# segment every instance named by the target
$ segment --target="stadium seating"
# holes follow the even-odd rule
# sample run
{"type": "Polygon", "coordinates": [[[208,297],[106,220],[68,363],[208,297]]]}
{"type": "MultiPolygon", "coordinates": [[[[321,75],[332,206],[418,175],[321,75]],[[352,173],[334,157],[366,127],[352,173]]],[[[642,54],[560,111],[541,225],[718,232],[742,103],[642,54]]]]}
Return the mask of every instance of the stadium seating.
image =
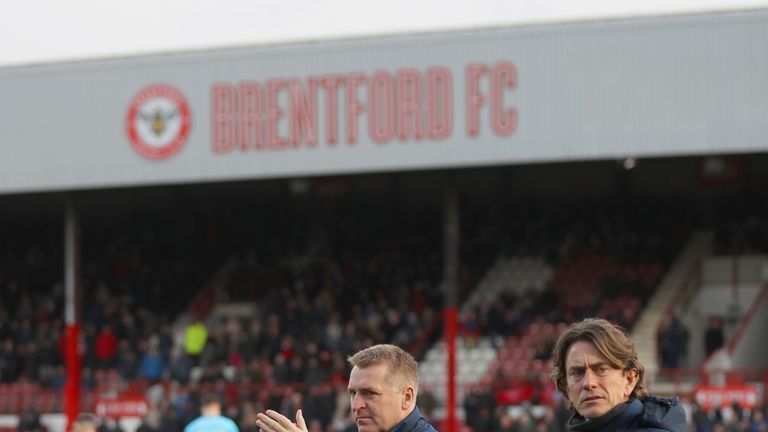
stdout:
{"type": "MultiPolygon", "coordinates": [[[[92,407],[97,397],[130,393],[143,395],[162,387],[162,396],[153,408],[165,414],[175,398],[217,388],[235,405],[280,406],[298,392],[304,397],[333,402],[334,410],[344,404],[343,382],[349,372],[344,355],[371,343],[392,342],[408,347],[419,357],[423,390],[436,400],[431,413],[439,418],[444,397],[445,351],[440,339],[440,232],[430,218],[400,210],[382,215],[370,208],[349,212],[339,203],[339,209],[310,208],[309,214],[326,213],[317,220],[269,221],[292,240],[282,245],[272,241],[254,246],[254,234],[241,217],[209,215],[184,221],[168,240],[121,223],[95,227],[84,243],[91,252],[84,254],[84,280],[87,293],[83,308],[85,363],[83,407],[92,407]],[[209,333],[208,347],[186,373],[176,376],[170,366],[182,364],[183,329],[194,317],[205,319],[209,333]],[[122,342],[113,364],[102,366],[92,354],[98,323],[112,322],[122,342]],[[138,363],[150,345],[164,348],[167,378],[158,383],[139,379],[138,363]],[[409,226],[391,227],[386,220],[412,220],[409,226]]],[[[475,392],[489,392],[498,406],[516,405],[521,397],[539,403],[552,402],[549,378],[551,345],[566,324],[587,315],[601,315],[632,329],[690,233],[662,207],[654,206],[654,217],[630,207],[590,203],[530,204],[527,214],[501,212],[503,224],[471,219],[464,229],[463,254],[473,257],[462,263],[459,362],[460,405],[475,392]],[[543,221],[557,228],[545,237],[528,236],[543,221]],[[597,233],[584,229],[585,225],[606,227],[597,233]]],[[[62,291],[57,276],[43,278],[40,273],[57,275],[59,241],[48,241],[49,246],[22,246],[24,242],[11,244],[25,251],[23,261],[3,249],[0,282],[4,288],[15,285],[34,287],[27,296],[16,290],[4,290],[6,321],[17,335],[36,341],[38,351],[18,350],[16,354],[31,364],[41,364],[35,381],[24,368],[0,389],[0,412],[16,412],[32,406],[42,412],[61,410],[64,373],[57,340],[62,331],[61,312],[62,291]]],[[[196,409],[193,402],[176,406],[178,417],[189,416],[196,409]]]]}

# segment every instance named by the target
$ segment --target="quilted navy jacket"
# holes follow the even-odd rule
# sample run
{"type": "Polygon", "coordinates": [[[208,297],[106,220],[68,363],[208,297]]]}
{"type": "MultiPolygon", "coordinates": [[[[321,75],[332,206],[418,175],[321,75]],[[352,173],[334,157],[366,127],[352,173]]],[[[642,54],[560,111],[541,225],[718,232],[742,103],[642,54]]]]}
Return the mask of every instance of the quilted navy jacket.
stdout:
{"type": "Polygon", "coordinates": [[[568,425],[570,430],[574,432],[591,432],[604,431],[609,432],[630,431],[653,432],[686,432],[686,418],[685,411],[676,398],[666,398],[655,396],[648,396],[642,400],[634,398],[615,407],[599,418],[589,421],[585,419],[576,412],[570,419],[568,425]]]}

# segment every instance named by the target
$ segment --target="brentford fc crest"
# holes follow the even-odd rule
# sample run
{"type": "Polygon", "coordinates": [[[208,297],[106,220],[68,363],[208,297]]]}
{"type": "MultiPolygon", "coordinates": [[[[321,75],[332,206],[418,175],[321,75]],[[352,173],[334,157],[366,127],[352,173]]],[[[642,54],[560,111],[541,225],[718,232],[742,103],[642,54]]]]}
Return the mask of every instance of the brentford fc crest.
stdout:
{"type": "Polygon", "coordinates": [[[155,84],[147,87],[140,91],[131,101],[126,118],[126,126],[127,132],[133,146],[142,156],[152,159],[165,159],[178,152],[186,141],[190,127],[190,116],[189,107],[185,98],[177,89],[165,84],[155,84]]]}

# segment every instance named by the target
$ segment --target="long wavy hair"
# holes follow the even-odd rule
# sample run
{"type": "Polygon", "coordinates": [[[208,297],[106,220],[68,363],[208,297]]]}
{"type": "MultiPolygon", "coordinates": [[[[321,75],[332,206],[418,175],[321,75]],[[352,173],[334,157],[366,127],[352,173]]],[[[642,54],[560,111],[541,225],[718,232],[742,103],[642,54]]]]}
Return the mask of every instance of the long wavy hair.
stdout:
{"type": "Polygon", "coordinates": [[[648,394],[645,388],[644,381],[645,369],[639,361],[635,346],[624,329],[604,319],[594,318],[588,318],[571,326],[559,336],[552,354],[554,366],[551,376],[560,392],[567,397],[567,390],[566,359],[568,351],[574,343],[580,341],[591,342],[606,359],[609,365],[615,368],[620,369],[625,373],[634,370],[638,377],[638,381],[629,397],[644,399],[648,394]]]}

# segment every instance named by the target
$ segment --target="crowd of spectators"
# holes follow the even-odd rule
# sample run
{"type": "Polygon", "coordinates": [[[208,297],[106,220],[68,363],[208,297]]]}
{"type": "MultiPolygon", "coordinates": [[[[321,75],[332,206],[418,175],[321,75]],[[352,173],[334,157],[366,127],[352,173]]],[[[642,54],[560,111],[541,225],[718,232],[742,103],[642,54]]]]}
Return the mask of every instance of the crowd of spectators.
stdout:
{"type": "MultiPolygon", "coordinates": [[[[554,273],[543,291],[530,289],[521,295],[509,292],[502,293],[500,298],[481,302],[464,316],[472,320],[471,327],[474,333],[491,337],[499,353],[497,361],[492,363],[482,380],[489,388],[506,398],[510,393],[503,390],[511,386],[520,389],[518,396],[540,403],[552,403],[554,390],[548,375],[553,344],[565,325],[590,316],[601,316],[631,331],[645,302],[649,299],[665,271],[691,232],[689,214],[673,211],[668,202],[650,204],[646,201],[582,202],[565,206],[546,205],[538,218],[531,218],[524,231],[540,231],[539,225],[556,227],[553,231],[561,230],[561,237],[551,245],[522,249],[522,242],[513,247],[524,255],[534,253],[546,256],[554,273]],[[523,308],[515,307],[520,303],[526,304],[523,308]]],[[[528,204],[527,208],[536,209],[535,204],[528,204]]]]}
{"type": "Polygon", "coordinates": [[[728,404],[728,403],[705,410],[695,402],[690,405],[688,409],[691,421],[689,430],[696,432],[708,432],[712,431],[717,432],[759,432],[768,430],[768,421],[766,418],[767,408],[765,403],[761,406],[757,406],[752,409],[746,409],[735,402],[728,404]]]}
{"type": "MultiPolygon", "coordinates": [[[[82,385],[87,406],[97,398],[161,388],[165,396],[155,400],[153,427],[169,423],[173,412],[180,421],[198,412],[179,402],[186,393],[196,394],[193,386],[224,386],[237,382],[239,391],[227,394],[230,401],[261,401],[273,407],[285,389],[302,388],[290,398],[318,402],[317,418],[327,427],[332,409],[327,409],[349,372],[345,356],[375,342],[388,341],[416,350],[421,338],[433,335],[441,306],[439,290],[440,252],[434,248],[440,232],[423,216],[398,208],[385,212],[341,206],[325,210],[326,201],[287,217],[273,213],[263,216],[223,214],[185,215],[130,214],[113,221],[91,220],[84,211],[82,235],[82,385]],[[229,316],[213,321],[200,317],[206,333],[197,356],[187,352],[174,335],[173,321],[220,268],[227,268],[227,298],[256,304],[255,313],[247,317],[229,316]],[[392,225],[393,220],[410,222],[392,225]],[[332,227],[320,230],[318,224],[332,227]]],[[[3,344],[0,354],[0,382],[5,385],[0,410],[19,410],[18,389],[45,388],[60,395],[66,377],[62,349],[64,330],[60,217],[48,225],[39,223],[4,234],[8,248],[0,251],[0,334],[3,344]]],[[[61,398],[40,409],[62,410],[61,398]]],[[[26,404],[39,405],[44,401],[24,399],[26,404]]]]}
{"type": "MultiPolygon", "coordinates": [[[[199,210],[184,201],[173,215],[133,213],[111,221],[83,218],[83,296],[82,325],[83,387],[104,397],[137,390],[147,395],[152,407],[147,426],[162,431],[176,430],[197,414],[195,402],[201,388],[220,390],[230,403],[228,414],[238,419],[242,429],[254,428],[252,415],[265,407],[280,407],[287,412],[300,405],[318,421],[313,430],[343,430],[349,426],[343,383],[349,371],[344,357],[366,345],[386,341],[417,351],[438,334],[442,295],[441,209],[404,206],[382,210],[378,203],[324,197],[313,202],[267,201],[270,212],[199,210]],[[172,329],[175,319],[220,268],[227,268],[226,298],[254,302],[257,311],[249,317],[230,316],[205,324],[204,342],[196,353],[179,344],[172,329]]],[[[461,293],[464,297],[498,254],[507,253],[544,255],[557,272],[547,289],[526,299],[507,294],[492,302],[483,302],[472,315],[477,332],[530,343],[534,359],[547,363],[555,332],[533,331],[593,315],[604,316],[630,329],[639,311],[690,230],[689,215],[669,210],[664,204],[612,202],[546,203],[527,201],[489,207],[485,218],[467,211],[462,233],[461,293]],[[595,295],[569,298],[575,284],[595,295]],[[518,301],[531,305],[519,312],[518,301]]],[[[29,226],[3,235],[9,240],[0,252],[0,384],[32,383],[47,388],[61,388],[66,377],[60,343],[64,328],[60,221],[29,221],[29,226]]],[[[487,406],[493,428],[476,426],[474,430],[529,430],[525,418],[506,418],[502,408],[487,406]]],[[[531,430],[555,430],[537,416],[531,430]]]]}

